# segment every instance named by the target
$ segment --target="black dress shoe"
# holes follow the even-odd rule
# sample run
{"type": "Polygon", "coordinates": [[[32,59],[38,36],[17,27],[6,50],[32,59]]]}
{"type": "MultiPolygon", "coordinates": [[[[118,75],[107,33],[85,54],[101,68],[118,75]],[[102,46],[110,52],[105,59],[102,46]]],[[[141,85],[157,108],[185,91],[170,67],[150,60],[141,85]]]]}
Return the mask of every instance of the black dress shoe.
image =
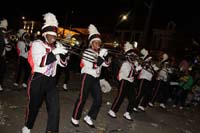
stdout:
{"type": "Polygon", "coordinates": [[[85,122],[89,127],[94,128],[96,127],[94,125],[90,125],[89,122],[88,124],[86,120],[84,120],[84,124],[85,122]]]}
{"type": "Polygon", "coordinates": [[[75,127],[79,127],[79,124],[74,124],[71,120],[71,124],[75,127]]]}

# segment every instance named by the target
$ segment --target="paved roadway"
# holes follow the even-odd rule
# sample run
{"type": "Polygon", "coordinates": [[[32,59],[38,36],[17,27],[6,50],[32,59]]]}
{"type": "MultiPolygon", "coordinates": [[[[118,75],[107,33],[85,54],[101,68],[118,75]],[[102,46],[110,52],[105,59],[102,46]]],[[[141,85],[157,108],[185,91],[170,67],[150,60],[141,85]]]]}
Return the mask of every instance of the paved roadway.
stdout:
{"type": "MultiPolygon", "coordinates": [[[[85,106],[80,123],[80,127],[75,128],[71,125],[70,120],[72,114],[73,108],[76,98],[78,95],[78,90],[80,83],[80,75],[72,72],[71,74],[68,91],[63,91],[61,84],[62,84],[62,76],[57,88],[59,92],[61,112],[60,113],[60,133],[102,133],[141,133],[198,133],[200,130],[200,107],[187,108],[183,109],[185,110],[174,109],[169,106],[167,110],[163,110],[158,107],[152,108],[147,108],[147,112],[141,112],[132,114],[134,121],[130,122],[124,119],[122,116],[126,108],[127,100],[125,100],[120,109],[117,115],[117,119],[113,119],[108,116],[107,113],[110,108],[110,104],[114,98],[117,92],[117,90],[113,88],[111,92],[103,94],[103,103],[100,112],[96,121],[94,121],[96,127],[97,128],[93,129],[87,126],[83,121],[83,117],[86,113],[90,106],[92,101],[91,97],[89,97],[85,106]]],[[[15,75],[14,71],[15,63],[11,62],[8,66],[7,76],[4,85],[5,91],[0,93],[0,133],[21,133],[21,129],[23,125],[24,121],[25,110],[26,104],[26,90],[21,88],[17,88],[13,87],[14,75],[15,75]]],[[[46,125],[47,117],[46,109],[44,103],[41,109],[36,120],[34,127],[30,133],[44,133],[46,125]]]]}

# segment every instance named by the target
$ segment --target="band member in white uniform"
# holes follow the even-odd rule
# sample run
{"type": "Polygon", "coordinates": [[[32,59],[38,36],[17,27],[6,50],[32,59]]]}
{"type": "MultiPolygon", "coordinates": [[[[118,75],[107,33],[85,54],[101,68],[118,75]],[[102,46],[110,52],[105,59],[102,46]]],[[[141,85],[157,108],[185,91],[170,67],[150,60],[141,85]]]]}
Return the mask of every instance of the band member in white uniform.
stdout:
{"type": "Polygon", "coordinates": [[[172,71],[170,67],[169,68],[168,55],[165,53],[163,53],[161,57],[161,61],[159,63],[159,70],[156,76],[154,77],[156,78],[155,85],[153,89],[152,98],[150,102],[149,101],[149,106],[153,107],[155,102],[156,102],[156,101],[160,103],[160,107],[164,109],[166,108],[166,103],[169,97],[170,93],[169,80],[168,81],[169,77],[169,74],[173,72],[172,71]]]}
{"type": "Polygon", "coordinates": [[[27,32],[23,29],[19,29],[18,34],[19,39],[17,43],[17,48],[18,58],[16,74],[16,77],[14,85],[15,86],[17,87],[19,85],[21,78],[23,78],[22,83],[22,87],[27,88],[27,84],[30,73],[30,66],[28,62],[28,52],[30,48],[30,36],[28,32],[27,32]]]}
{"type": "Polygon", "coordinates": [[[152,57],[147,50],[143,48],[140,52],[143,56],[141,57],[143,61],[142,62],[142,68],[138,76],[139,83],[137,93],[136,100],[136,104],[138,108],[142,111],[145,111],[145,109],[147,106],[151,98],[152,92],[152,80],[153,76],[158,69],[159,69],[156,65],[152,63],[152,57]]]}
{"type": "Polygon", "coordinates": [[[56,42],[58,23],[55,15],[51,13],[46,13],[45,15],[44,13],[44,18],[45,22],[43,27],[42,28],[42,33],[43,39],[41,40],[35,40],[31,45],[30,52],[29,50],[28,57],[28,61],[31,67],[31,75],[27,90],[28,98],[28,103],[26,112],[25,125],[22,129],[22,133],[30,133],[30,131],[33,127],[40,108],[42,105],[43,101],[45,101],[47,109],[48,117],[47,122],[46,133],[59,132],[59,115],[60,111],[59,106],[59,100],[58,93],[56,89],[56,82],[55,78],[57,65],[59,65],[64,67],[67,65],[66,58],[64,55],[69,52],[59,43],[56,43],[56,42]]]}
{"type": "Polygon", "coordinates": [[[116,114],[119,110],[119,109],[125,98],[126,96],[128,100],[128,104],[125,112],[123,115],[124,118],[130,121],[132,121],[131,114],[132,113],[136,103],[136,88],[134,84],[134,80],[135,72],[139,71],[142,67],[138,65],[137,59],[137,55],[136,54],[133,50],[133,44],[131,44],[128,42],[126,42],[124,48],[125,55],[126,59],[125,60],[122,64],[120,70],[119,69],[118,79],[120,82],[119,86],[118,87],[118,93],[115,98],[112,104],[111,108],[107,114],[113,118],[116,118],[116,114]]]}
{"type": "Polygon", "coordinates": [[[100,49],[101,41],[100,34],[96,28],[93,24],[90,24],[88,29],[89,31],[89,39],[88,37],[89,43],[89,48],[86,49],[83,53],[82,58],[80,63],[81,71],[82,82],[81,83],[80,92],[75,104],[71,120],[71,122],[75,127],[79,126],[79,122],[84,106],[89,94],[91,94],[93,101],[91,108],[90,108],[88,113],[84,118],[84,122],[89,126],[93,128],[95,127],[93,121],[91,121],[96,119],[100,109],[102,101],[102,93],[100,85],[99,78],[101,71],[102,66],[108,67],[109,66],[108,62],[105,61],[105,57],[108,53],[107,49],[101,48],[103,49],[100,49]]]}

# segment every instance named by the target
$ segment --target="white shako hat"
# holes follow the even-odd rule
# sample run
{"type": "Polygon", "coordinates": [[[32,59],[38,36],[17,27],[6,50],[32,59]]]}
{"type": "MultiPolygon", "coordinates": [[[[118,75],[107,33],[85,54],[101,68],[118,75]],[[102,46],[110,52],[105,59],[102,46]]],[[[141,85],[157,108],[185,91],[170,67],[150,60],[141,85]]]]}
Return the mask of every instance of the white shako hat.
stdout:
{"type": "Polygon", "coordinates": [[[57,36],[58,24],[58,22],[55,15],[52,13],[47,13],[43,15],[44,17],[44,21],[45,21],[43,26],[42,29],[42,36],[45,36],[47,34],[57,36]]]}
{"type": "Polygon", "coordinates": [[[124,51],[125,53],[131,50],[133,50],[133,44],[129,44],[131,43],[127,41],[124,45],[124,51]]]}
{"type": "Polygon", "coordinates": [[[1,20],[0,21],[0,28],[3,28],[7,30],[8,23],[7,19],[3,19],[1,20]]]}
{"type": "Polygon", "coordinates": [[[88,28],[89,34],[88,38],[89,44],[90,47],[92,43],[92,41],[96,40],[101,41],[100,33],[98,31],[96,27],[92,24],[90,24],[88,28]]]}

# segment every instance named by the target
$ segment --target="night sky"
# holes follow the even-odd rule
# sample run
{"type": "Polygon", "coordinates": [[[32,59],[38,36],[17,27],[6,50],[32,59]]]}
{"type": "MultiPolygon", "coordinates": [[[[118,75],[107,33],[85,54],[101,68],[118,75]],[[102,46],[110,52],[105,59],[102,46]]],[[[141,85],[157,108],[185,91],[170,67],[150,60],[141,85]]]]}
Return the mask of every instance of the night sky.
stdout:
{"type": "MultiPolygon", "coordinates": [[[[129,12],[130,14],[129,22],[124,22],[119,25],[128,25],[132,24],[135,29],[139,29],[143,28],[149,11],[146,5],[150,5],[151,0],[111,0],[113,1],[105,0],[88,0],[71,0],[73,1],[65,0],[55,0],[53,3],[51,0],[47,1],[35,1],[37,0],[29,1],[22,1],[18,0],[16,4],[7,0],[5,3],[7,10],[0,8],[0,13],[1,17],[7,18],[9,22],[9,26],[12,27],[16,24],[16,20],[20,21],[21,16],[25,16],[28,20],[36,20],[43,21],[42,15],[48,12],[54,13],[57,17],[60,26],[67,26],[71,25],[75,27],[87,27],[91,23],[103,27],[112,29],[119,21],[119,16],[123,13],[129,12]],[[14,7],[10,8],[12,3],[14,7]]],[[[177,24],[177,29],[181,30],[192,31],[196,32],[200,31],[200,8],[196,0],[187,1],[189,0],[154,0],[154,6],[152,11],[151,24],[151,28],[165,28],[168,22],[172,20],[177,24]]]]}

